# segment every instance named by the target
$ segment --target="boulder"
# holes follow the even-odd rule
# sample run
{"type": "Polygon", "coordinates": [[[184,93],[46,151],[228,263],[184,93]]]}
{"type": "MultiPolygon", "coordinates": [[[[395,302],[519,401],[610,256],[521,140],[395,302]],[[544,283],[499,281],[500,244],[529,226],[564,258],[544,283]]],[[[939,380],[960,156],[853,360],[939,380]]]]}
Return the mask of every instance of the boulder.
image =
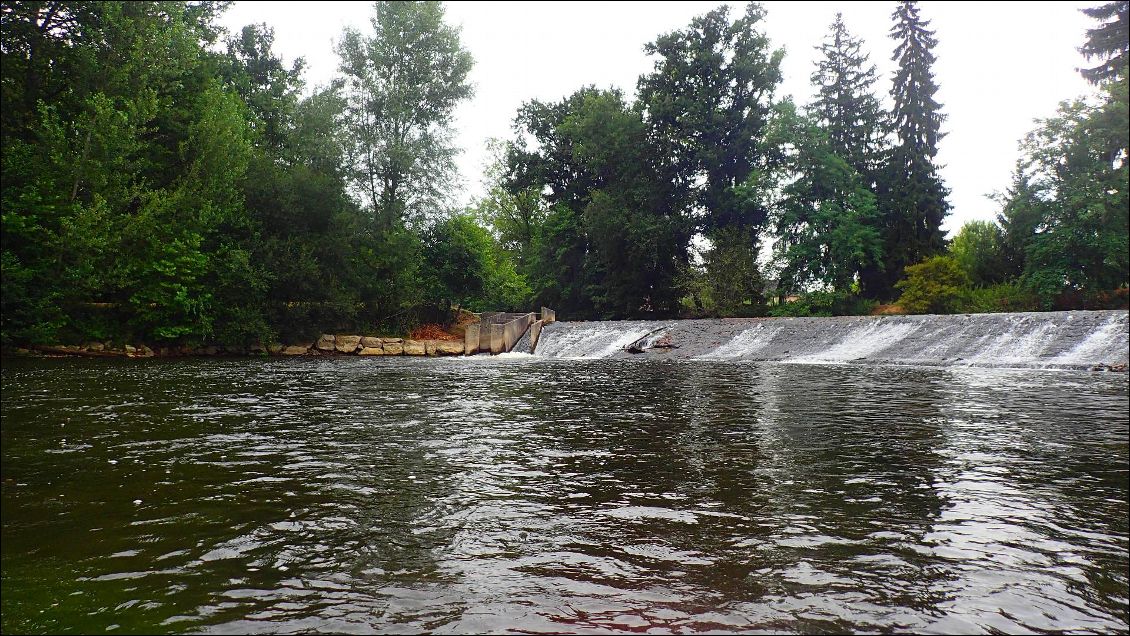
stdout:
{"type": "Polygon", "coordinates": [[[105,345],[100,342],[89,342],[84,345],[84,348],[88,351],[94,351],[96,352],[105,350],[105,345]]]}
{"type": "Polygon", "coordinates": [[[331,352],[335,350],[335,336],[328,334],[322,334],[316,344],[316,349],[323,351],[331,352]]]}
{"type": "Polygon", "coordinates": [[[382,343],[381,339],[376,337],[365,336],[360,338],[360,342],[361,346],[367,348],[377,348],[382,347],[382,343]]]}
{"type": "Polygon", "coordinates": [[[313,345],[310,343],[304,343],[300,344],[286,346],[281,349],[281,355],[305,355],[313,345]]]}
{"type": "Polygon", "coordinates": [[[460,341],[437,341],[436,348],[436,355],[463,355],[465,350],[464,342],[460,341]]]}
{"type": "Polygon", "coordinates": [[[136,348],[131,345],[126,345],[125,344],[124,349],[127,355],[132,355],[136,354],[137,350],[136,348]]]}
{"type": "Polygon", "coordinates": [[[426,354],[426,348],[423,341],[409,340],[406,339],[402,342],[404,355],[416,355],[421,356],[426,354]]]}
{"type": "Polygon", "coordinates": [[[401,344],[404,340],[400,338],[380,338],[383,344],[401,344]]]}
{"type": "Polygon", "coordinates": [[[423,341],[425,348],[425,352],[427,356],[436,356],[436,340],[430,339],[423,341]]]}
{"type": "Polygon", "coordinates": [[[337,335],[335,338],[335,346],[336,350],[342,353],[349,354],[354,353],[360,346],[361,336],[343,335],[337,335]]]}
{"type": "Polygon", "coordinates": [[[138,350],[137,355],[141,357],[154,357],[155,353],[150,347],[143,345],[138,350]]]}
{"type": "Polygon", "coordinates": [[[386,355],[401,355],[403,352],[403,348],[401,343],[395,343],[383,342],[383,350],[386,355]]]}
{"type": "Polygon", "coordinates": [[[283,349],[284,349],[284,345],[280,343],[272,343],[267,346],[267,350],[270,355],[280,355],[283,349]]]}
{"type": "Polygon", "coordinates": [[[365,356],[381,356],[386,355],[385,349],[382,347],[363,347],[358,353],[358,355],[365,356]]]}

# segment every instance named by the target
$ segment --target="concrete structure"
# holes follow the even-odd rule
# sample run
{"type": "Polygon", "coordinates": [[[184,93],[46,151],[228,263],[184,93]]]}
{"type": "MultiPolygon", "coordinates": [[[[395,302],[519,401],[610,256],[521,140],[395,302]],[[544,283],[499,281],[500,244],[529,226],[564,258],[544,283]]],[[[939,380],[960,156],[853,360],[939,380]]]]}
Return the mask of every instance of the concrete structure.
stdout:
{"type": "Polygon", "coordinates": [[[467,326],[465,334],[465,353],[469,355],[488,352],[495,355],[513,350],[516,344],[524,340],[532,324],[536,322],[543,324],[547,320],[552,321],[556,318],[553,310],[543,307],[540,319],[537,313],[526,313],[484,312],[480,315],[480,324],[467,326]]]}
{"type": "Polygon", "coordinates": [[[1130,351],[1130,314],[1125,310],[939,315],[704,319],[695,320],[562,322],[544,325],[539,335],[536,356],[574,358],[690,359],[708,361],[764,361],[811,364],[874,364],[919,366],[1126,370],[1130,351]]]}
{"type": "MultiPolygon", "coordinates": [[[[533,353],[536,351],[537,343],[541,333],[541,331],[545,323],[545,318],[536,321],[530,326],[529,335],[529,353],[533,353]]],[[[543,307],[543,316],[545,311],[543,307]]]]}
{"type": "Polygon", "coordinates": [[[480,350],[480,325],[467,325],[465,332],[465,337],[464,342],[466,355],[473,355],[480,350]]]}

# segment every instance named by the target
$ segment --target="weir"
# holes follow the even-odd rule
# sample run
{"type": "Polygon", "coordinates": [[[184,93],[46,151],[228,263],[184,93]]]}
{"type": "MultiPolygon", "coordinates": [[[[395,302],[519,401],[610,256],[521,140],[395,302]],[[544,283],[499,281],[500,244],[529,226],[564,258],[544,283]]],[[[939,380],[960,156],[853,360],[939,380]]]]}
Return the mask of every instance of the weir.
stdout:
{"type": "MultiPolygon", "coordinates": [[[[669,359],[712,361],[769,361],[810,364],[894,364],[901,365],[1063,369],[1126,368],[1130,347],[1130,316],[1126,310],[994,314],[723,319],[653,321],[557,322],[542,326],[533,354],[539,357],[571,359],[618,358],[669,359]]],[[[515,351],[532,351],[526,338],[515,346],[515,351]]]]}

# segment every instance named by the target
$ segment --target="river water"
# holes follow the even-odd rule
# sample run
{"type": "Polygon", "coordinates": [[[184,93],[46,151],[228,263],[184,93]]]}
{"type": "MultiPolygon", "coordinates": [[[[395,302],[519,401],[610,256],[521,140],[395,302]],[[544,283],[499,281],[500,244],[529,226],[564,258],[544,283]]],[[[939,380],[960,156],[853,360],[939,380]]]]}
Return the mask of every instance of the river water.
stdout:
{"type": "Polygon", "coordinates": [[[2,632],[527,632],[631,633],[887,631],[939,632],[1122,631],[1128,630],[1128,384],[1126,373],[637,360],[565,361],[508,356],[492,359],[373,359],[369,358],[137,360],[5,359],[2,374],[2,632]]]}

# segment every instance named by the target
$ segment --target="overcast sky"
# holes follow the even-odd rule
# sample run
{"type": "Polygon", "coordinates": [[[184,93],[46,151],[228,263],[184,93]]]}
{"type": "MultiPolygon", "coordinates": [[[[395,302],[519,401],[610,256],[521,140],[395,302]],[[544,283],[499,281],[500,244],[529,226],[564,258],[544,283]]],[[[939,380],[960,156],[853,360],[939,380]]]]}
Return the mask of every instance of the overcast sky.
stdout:
{"type": "MultiPolygon", "coordinates": [[[[1033,127],[1033,119],[1052,116],[1059,102],[1092,92],[1074,69],[1086,63],[1076,49],[1083,43],[1084,31],[1094,23],[1078,10],[1097,2],[920,2],[921,15],[930,21],[939,41],[934,71],[946,120],[938,158],[954,209],[943,226],[952,233],[969,219],[993,219],[997,206],[984,196],[1006,187],[1018,155],[1017,141],[1033,127]]],[[[720,2],[577,3],[457,2],[446,4],[447,22],[462,27],[462,42],[476,60],[471,76],[476,96],[457,111],[458,144],[463,152],[458,162],[464,182],[459,199],[464,203],[481,193],[485,141],[490,137],[510,138],[512,120],[520,104],[528,99],[557,100],[586,84],[621,88],[633,96],[638,77],[654,66],[641,47],[659,34],[685,27],[692,18],[719,6],[720,2]]],[[[802,105],[812,98],[810,79],[819,45],[838,10],[851,32],[862,38],[880,72],[879,92],[887,96],[894,66],[890,59],[894,42],[887,37],[895,1],[878,2],[764,2],[768,14],[763,26],[774,45],[786,49],[779,95],[791,95],[802,105]]],[[[338,59],[332,48],[347,24],[370,34],[371,2],[323,2],[314,3],[238,1],[224,15],[222,23],[234,32],[245,24],[265,22],[276,30],[275,50],[288,62],[304,56],[308,86],[324,84],[337,73],[338,59]]],[[[732,3],[732,16],[740,15],[745,3],[732,3]]]]}

